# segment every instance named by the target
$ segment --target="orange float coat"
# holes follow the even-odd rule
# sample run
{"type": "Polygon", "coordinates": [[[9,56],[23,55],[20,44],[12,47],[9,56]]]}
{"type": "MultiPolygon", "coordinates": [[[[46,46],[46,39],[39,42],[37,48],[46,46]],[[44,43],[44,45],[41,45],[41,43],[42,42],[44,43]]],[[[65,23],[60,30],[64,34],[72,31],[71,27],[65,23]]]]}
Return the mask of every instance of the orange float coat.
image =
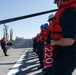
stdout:
{"type": "Polygon", "coordinates": [[[65,9],[70,8],[75,8],[76,10],[76,0],[69,0],[69,2],[62,3],[59,8],[59,9],[55,15],[55,18],[49,28],[50,32],[51,30],[52,35],[52,39],[57,40],[61,39],[63,36],[63,34],[61,26],[59,23],[60,18],[65,9]],[[63,7],[65,8],[62,8],[63,7]]]}
{"type": "Polygon", "coordinates": [[[40,33],[40,35],[38,41],[38,42],[42,43],[46,41],[48,37],[49,32],[47,28],[43,28],[40,33]]]}

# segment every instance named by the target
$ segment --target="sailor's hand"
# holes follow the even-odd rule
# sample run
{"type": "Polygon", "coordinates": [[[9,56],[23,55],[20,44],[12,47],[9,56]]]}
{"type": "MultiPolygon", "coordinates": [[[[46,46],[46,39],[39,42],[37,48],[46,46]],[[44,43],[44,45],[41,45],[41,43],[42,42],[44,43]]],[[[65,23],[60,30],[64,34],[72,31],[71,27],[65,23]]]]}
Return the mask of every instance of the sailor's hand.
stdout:
{"type": "Polygon", "coordinates": [[[47,44],[46,40],[44,43],[45,44],[47,44]]]}
{"type": "Polygon", "coordinates": [[[51,40],[51,44],[50,42],[51,45],[55,45],[55,40],[51,40]]]}

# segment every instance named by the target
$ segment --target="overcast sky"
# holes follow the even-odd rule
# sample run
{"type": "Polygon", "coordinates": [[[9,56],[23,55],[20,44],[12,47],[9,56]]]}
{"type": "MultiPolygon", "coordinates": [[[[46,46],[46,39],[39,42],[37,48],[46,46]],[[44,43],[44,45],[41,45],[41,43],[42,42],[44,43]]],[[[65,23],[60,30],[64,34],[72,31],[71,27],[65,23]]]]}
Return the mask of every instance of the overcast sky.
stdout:
{"type": "MultiPolygon", "coordinates": [[[[16,17],[27,15],[40,12],[46,11],[54,9],[58,8],[57,7],[53,2],[53,0],[0,0],[0,20],[3,20],[16,17]]],[[[6,24],[8,27],[8,35],[11,28],[13,29],[13,39],[15,39],[18,35],[18,37],[31,38],[35,36],[36,36],[36,34],[40,32],[40,25],[45,24],[43,23],[47,23],[48,16],[51,14],[55,14],[53,13],[48,13],[50,14],[46,14],[38,16],[37,16],[30,18],[25,19],[13,22],[7,23],[6,24]]],[[[4,25],[2,25],[4,24],[0,25],[0,38],[4,37],[3,36],[3,31],[4,25]]]]}

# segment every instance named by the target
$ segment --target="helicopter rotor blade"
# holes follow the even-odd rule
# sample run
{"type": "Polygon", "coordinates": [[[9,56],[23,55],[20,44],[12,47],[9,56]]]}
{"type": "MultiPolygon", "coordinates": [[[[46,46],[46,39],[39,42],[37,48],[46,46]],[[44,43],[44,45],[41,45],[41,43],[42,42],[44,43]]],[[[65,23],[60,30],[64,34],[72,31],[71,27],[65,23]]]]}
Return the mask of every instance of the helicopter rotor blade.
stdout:
{"type": "Polygon", "coordinates": [[[53,10],[52,10],[41,12],[28,15],[17,17],[8,19],[2,20],[1,19],[0,24],[3,24],[16,21],[19,20],[28,18],[37,16],[49,13],[57,11],[59,9],[55,9],[53,10]]]}

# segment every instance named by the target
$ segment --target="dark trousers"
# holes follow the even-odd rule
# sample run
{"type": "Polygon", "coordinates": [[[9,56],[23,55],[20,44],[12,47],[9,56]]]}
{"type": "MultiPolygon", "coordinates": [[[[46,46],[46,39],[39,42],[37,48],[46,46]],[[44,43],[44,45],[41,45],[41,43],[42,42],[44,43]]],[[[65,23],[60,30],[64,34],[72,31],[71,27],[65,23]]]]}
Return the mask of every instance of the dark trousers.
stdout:
{"type": "Polygon", "coordinates": [[[50,68],[46,68],[45,71],[47,74],[47,75],[51,75],[50,74],[52,71],[52,67],[48,67],[50,68]]]}
{"type": "Polygon", "coordinates": [[[2,48],[4,55],[7,55],[7,49],[6,48],[2,48]]]}
{"type": "Polygon", "coordinates": [[[44,54],[43,50],[44,44],[42,43],[38,43],[37,47],[38,55],[41,67],[42,66],[43,67],[44,54]]]}
{"type": "Polygon", "coordinates": [[[37,52],[37,42],[35,40],[33,43],[33,51],[36,52],[37,52]]]}
{"type": "Polygon", "coordinates": [[[66,54],[62,55],[64,54],[58,54],[58,52],[54,61],[54,66],[53,64],[52,73],[51,71],[50,75],[72,75],[72,73],[74,70],[76,66],[76,57],[69,56],[71,55],[69,54],[64,55],[66,54]]]}

